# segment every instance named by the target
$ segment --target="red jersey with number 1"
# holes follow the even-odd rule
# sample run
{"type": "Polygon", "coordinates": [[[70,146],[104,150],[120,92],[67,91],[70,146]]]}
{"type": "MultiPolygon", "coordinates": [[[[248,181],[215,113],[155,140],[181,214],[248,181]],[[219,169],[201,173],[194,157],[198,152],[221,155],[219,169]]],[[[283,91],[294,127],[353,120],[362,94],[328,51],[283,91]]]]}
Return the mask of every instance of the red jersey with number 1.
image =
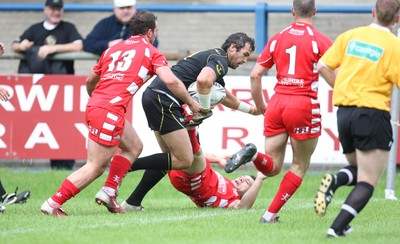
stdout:
{"type": "Polygon", "coordinates": [[[154,75],[157,68],[168,65],[164,55],[161,54],[154,46],[141,36],[137,35],[115,45],[104,51],[98,62],[93,68],[94,72],[100,76],[100,80],[92,94],[87,106],[96,106],[120,113],[125,113],[127,105],[138,90],[150,77],[154,75]]]}
{"type": "Polygon", "coordinates": [[[326,36],[318,31],[310,24],[295,21],[292,25],[284,29],[272,37],[267,44],[257,60],[257,63],[270,69],[275,63],[277,72],[277,83],[274,89],[276,93],[299,95],[305,95],[317,99],[318,89],[318,81],[319,75],[316,67],[319,59],[327,50],[332,45],[332,41],[326,36]]]}

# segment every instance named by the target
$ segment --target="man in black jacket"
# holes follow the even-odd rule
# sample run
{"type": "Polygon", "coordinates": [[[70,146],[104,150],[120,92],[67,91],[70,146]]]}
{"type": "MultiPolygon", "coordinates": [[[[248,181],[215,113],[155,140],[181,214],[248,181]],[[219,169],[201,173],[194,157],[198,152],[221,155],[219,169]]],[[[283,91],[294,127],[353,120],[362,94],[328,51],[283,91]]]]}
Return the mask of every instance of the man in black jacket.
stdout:
{"type": "MultiPolygon", "coordinates": [[[[93,29],[88,35],[84,41],[84,51],[100,55],[108,48],[120,42],[129,38],[132,34],[129,27],[129,23],[132,17],[136,12],[136,0],[114,0],[114,14],[101,20],[95,25],[93,29]]],[[[157,38],[153,44],[156,48],[158,44],[157,38]]]]}

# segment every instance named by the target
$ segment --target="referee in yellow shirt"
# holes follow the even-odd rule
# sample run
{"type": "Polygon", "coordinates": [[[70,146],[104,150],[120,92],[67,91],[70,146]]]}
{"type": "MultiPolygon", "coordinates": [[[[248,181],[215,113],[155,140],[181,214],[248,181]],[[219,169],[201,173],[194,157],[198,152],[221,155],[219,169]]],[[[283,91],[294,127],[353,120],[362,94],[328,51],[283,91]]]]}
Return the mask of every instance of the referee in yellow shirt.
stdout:
{"type": "Polygon", "coordinates": [[[321,216],[325,215],[326,209],[338,187],[345,185],[354,186],[344,203],[338,215],[327,232],[327,237],[337,237],[346,235],[352,230],[349,224],[364,208],[373,194],[374,189],[378,183],[388,161],[390,148],[393,142],[393,134],[390,119],[390,104],[393,85],[400,87],[400,40],[390,32],[398,22],[399,16],[400,4],[398,0],[377,0],[376,4],[372,11],[373,23],[368,26],[359,27],[345,32],[338,37],[330,48],[319,61],[317,68],[321,75],[333,89],[333,104],[338,107],[337,119],[340,142],[349,165],[339,170],[336,175],[326,174],[322,179],[314,200],[316,214],[321,216]]]}

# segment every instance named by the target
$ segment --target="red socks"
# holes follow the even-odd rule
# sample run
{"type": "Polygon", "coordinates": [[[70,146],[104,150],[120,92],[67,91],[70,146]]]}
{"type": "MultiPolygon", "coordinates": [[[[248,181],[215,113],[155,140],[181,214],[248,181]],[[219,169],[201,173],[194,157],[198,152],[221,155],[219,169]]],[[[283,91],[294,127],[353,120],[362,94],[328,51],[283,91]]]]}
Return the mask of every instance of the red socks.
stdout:
{"type": "Polygon", "coordinates": [[[53,201],[61,205],[76,195],[81,191],[67,179],[65,179],[62,184],[60,188],[51,198],[53,201]]]}
{"type": "MultiPolygon", "coordinates": [[[[128,159],[118,155],[114,156],[110,166],[109,174],[105,183],[105,186],[114,189],[116,189],[131,166],[131,164],[128,159]]],[[[81,191],[76,186],[67,179],[65,179],[59,189],[51,198],[54,202],[61,205],[79,193],[81,191]]]]}
{"type": "Polygon", "coordinates": [[[281,182],[280,186],[271,204],[268,209],[268,212],[273,213],[278,213],[279,211],[283,206],[296,191],[300,186],[302,182],[302,178],[301,178],[290,171],[288,171],[285,175],[281,182]]]}
{"type": "Polygon", "coordinates": [[[115,155],[112,160],[110,164],[110,167],[107,179],[104,185],[104,186],[109,187],[113,189],[116,189],[124,177],[125,175],[131,167],[131,164],[129,160],[121,156],[117,155],[115,155]]]}
{"type": "Polygon", "coordinates": [[[196,154],[200,149],[200,145],[198,141],[197,134],[197,130],[195,129],[191,130],[188,130],[188,132],[192,146],[193,155],[194,154],[196,154]]]}
{"type": "Polygon", "coordinates": [[[257,170],[261,172],[266,175],[267,174],[271,172],[273,170],[274,164],[271,158],[265,154],[258,152],[256,157],[257,158],[253,160],[253,162],[257,170]]]}

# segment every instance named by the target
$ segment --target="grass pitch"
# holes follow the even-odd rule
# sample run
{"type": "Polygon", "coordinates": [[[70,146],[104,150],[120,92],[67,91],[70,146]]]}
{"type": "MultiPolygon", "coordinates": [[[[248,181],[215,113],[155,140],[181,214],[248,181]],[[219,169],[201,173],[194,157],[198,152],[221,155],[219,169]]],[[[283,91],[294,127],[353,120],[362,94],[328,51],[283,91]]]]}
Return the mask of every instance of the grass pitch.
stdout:
{"type": "MultiPolygon", "coordinates": [[[[73,199],[64,204],[63,208],[71,216],[65,217],[54,217],[42,215],[39,210],[42,203],[58,189],[63,179],[69,175],[70,171],[30,170],[0,168],[0,175],[3,185],[8,192],[12,192],[15,186],[19,186],[19,192],[27,188],[31,190],[31,197],[26,204],[7,205],[4,213],[0,215],[0,243],[168,243],[328,243],[400,243],[400,201],[385,200],[383,196],[387,177],[383,176],[381,181],[368,205],[351,224],[354,231],[347,236],[339,239],[326,239],[326,232],[339,210],[350,190],[350,187],[342,187],[336,193],[325,217],[319,218],[313,211],[313,198],[321,177],[325,172],[316,173],[310,172],[305,178],[301,187],[279,213],[281,224],[259,224],[258,221],[270,203],[279,185],[284,173],[265,180],[255,205],[249,210],[209,209],[199,209],[185,196],[174,189],[166,176],[147,196],[142,203],[147,211],[124,214],[110,214],[104,206],[98,206],[94,201],[94,196],[103,184],[107,174],[103,175],[73,199]]],[[[118,199],[120,203],[127,198],[141,177],[142,172],[134,172],[125,177],[118,199]]],[[[254,171],[244,170],[227,175],[221,170],[217,170],[232,179],[243,174],[254,174],[254,171]]],[[[398,196],[400,189],[400,174],[396,173],[396,188],[398,196]]]]}

